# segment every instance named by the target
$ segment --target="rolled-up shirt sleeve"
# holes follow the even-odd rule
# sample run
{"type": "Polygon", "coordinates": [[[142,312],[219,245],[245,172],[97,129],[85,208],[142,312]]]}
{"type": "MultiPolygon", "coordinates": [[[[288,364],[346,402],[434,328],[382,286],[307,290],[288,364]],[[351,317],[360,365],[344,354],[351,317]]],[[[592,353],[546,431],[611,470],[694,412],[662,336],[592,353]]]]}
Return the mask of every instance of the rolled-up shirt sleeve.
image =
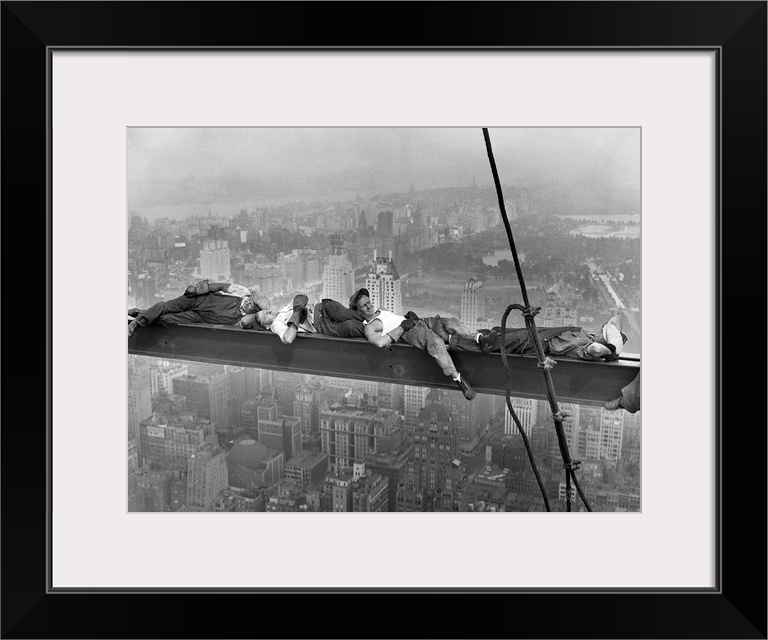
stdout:
{"type": "Polygon", "coordinates": [[[284,336],[288,329],[289,328],[287,322],[288,318],[285,317],[285,313],[281,312],[274,320],[271,325],[270,330],[276,334],[280,337],[281,341],[285,343],[284,336]]]}
{"type": "MultiPolygon", "coordinates": [[[[270,329],[274,333],[278,335],[283,343],[285,343],[284,336],[289,327],[288,322],[293,314],[293,309],[291,305],[283,307],[272,323],[270,329]]],[[[315,333],[316,331],[313,322],[313,309],[310,304],[307,308],[307,319],[297,327],[297,331],[301,333],[315,333]]]]}

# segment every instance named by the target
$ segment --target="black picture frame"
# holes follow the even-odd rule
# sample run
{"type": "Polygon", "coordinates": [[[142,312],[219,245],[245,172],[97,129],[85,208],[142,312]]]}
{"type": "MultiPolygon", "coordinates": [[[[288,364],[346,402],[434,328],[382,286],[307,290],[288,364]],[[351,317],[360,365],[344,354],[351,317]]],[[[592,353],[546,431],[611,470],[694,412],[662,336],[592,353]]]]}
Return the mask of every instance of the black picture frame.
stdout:
{"type": "MultiPolygon", "coordinates": [[[[734,340],[744,334],[744,317],[765,319],[766,244],[766,2],[458,2],[442,3],[208,2],[2,2],[2,151],[3,259],[6,309],[11,308],[3,342],[2,517],[2,638],[419,637],[642,638],[766,638],[766,483],[765,374],[764,357],[734,340]],[[48,137],[50,118],[48,63],[51,50],[56,47],[95,48],[430,48],[443,51],[458,48],[707,48],[718,52],[720,106],[717,241],[718,367],[717,430],[718,436],[717,587],[712,591],[636,590],[579,593],[547,589],[522,593],[398,590],[251,593],[245,592],[144,593],[136,590],[52,594],[48,589],[50,429],[50,327],[40,319],[44,282],[50,284],[48,228],[50,212],[48,137]],[[34,310],[20,323],[13,312],[18,298],[34,300],[34,310]]],[[[685,335],[670,335],[670,361],[685,375],[685,335]]],[[[84,310],[83,322],[106,321],[94,309],[84,310]]],[[[567,555],[554,548],[547,561],[567,563],[567,555]]],[[[70,287],[86,288],[88,283],[66,283],[70,287]]]]}

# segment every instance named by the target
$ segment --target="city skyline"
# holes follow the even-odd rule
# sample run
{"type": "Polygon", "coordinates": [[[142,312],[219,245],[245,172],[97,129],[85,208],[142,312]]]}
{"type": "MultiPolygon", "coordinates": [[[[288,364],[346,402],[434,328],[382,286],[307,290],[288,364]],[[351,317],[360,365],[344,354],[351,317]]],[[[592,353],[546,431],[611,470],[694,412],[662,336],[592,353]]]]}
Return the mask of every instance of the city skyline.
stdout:
{"type": "MultiPolygon", "coordinates": [[[[244,285],[279,309],[300,293],[308,296],[310,308],[326,296],[345,304],[354,289],[366,286],[375,305],[401,315],[458,317],[474,330],[499,324],[505,306],[520,297],[480,129],[272,129],[154,129],[129,131],[128,307],[146,308],[176,298],[197,280],[244,285]],[[474,159],[451,164],[457,155],[474,159]],[[425,166],[424,157],[443,158],[425,166]],[[301,158],[287,151],[302,148],[301,158]]],[[[194,362],[129,356],[128,502],[130,511],[390,511],[539,511],[545,508],[534,471],[502,396],[480,394],[469,403],[459,390],[194,362]]],[[[590,332],[619,310],[632,351],[640,352],[639,131],[630,129],[562,130],[490,130],[504,189],[504,205],[515,231],[532,304],[542,306],[539,327],[584,325],[590,332]]],[[[593,406],[566,403],[565,437],[572,455],[585,462],[579,476],[595,511],[637,511],[640,507],[640,416],[593,406]]],[[[566,507],[560,448],[546,400],[511,397],[555,511],[566,507]]],[[[506,326],[521,327],[524,320],[515,313],[506,326]]]]}
{"type": "MultiPolygon", "coordinates": [[[[481,128],[264,128],[129,128],[127,134],[128,156],[128,210],[153,219],[168,216],[178,219],[210,212],[218,214],[233,206],[253,207],[302,200],[335,200],[381,195],[413,189],[424,190],[474,184],[489,187],[492,182],[481,128]]],[[[544,202],[578,213],[597,208],[620,208],[626,213],[639,213],[640,183],[640,130],[636,128],[490,128],[490,134],[502,183],[535,188],[544,202]]]]}

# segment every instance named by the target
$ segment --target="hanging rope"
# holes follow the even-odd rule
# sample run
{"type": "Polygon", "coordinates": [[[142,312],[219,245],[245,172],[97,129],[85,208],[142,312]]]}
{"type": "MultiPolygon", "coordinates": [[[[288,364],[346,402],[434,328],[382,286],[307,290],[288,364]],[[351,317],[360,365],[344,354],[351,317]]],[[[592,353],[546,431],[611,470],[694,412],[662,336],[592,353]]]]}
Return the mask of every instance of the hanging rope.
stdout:
{"type": "MultiPolygon", "coordinates": [[[[563,426],[565,415],[559,408],[550,371],[555,364],[553,360],[546,357],[535,323],[535,316],[541,307],[531,307],[511,228],[505,208],[502,190],[487,128],[482,128],[483,135],[492,172],[498,200],[523,298],[524,305],[510,305],[504,313],[501,337],[502,341],[501,354],[508,376],[507,403],[510,408],[511,372],[507,365],[504,342],[505,321],[508,314],[513,308],[521,311],[527,328],[532,338],[538,359],[538,365],[542,370],[544,377],[561,455],[566,473],[566,510],[571,512],[571,479],[588,511],[592,510],[581,488],[575,473],[580,463],[571,459],[563,426]]],[[[539,479],[539,485],[545,498],[545,503],[549,511],[545,492],[539,479]]],[[[513,417],[521,430],[517,417],[513,413],[513,417]]],[[[533,456],[526,443],[526,448],[529,452],[529,457],[533,456]]],[[[533,464],[538,481],[538,472],[533,464]]]]}
{"type": "MultiPolygon", "coordinates": [[[[507,361],[506,350],[502,344],[501,352],[503,365],[506,369],[507,377],[506,402],[509,411],[517,427],[518,431],[522,437],[525,448],[545,504],[546,511],[551,511],[547,493],[542,481],[530,446],[528,437],[511,403],[512,385],[512,374],[511,369],[507,361]]],[[[514,306],[509,305],[502,316],[501,327],[501,337],[505,335],[507,317],[514,306]]]]}

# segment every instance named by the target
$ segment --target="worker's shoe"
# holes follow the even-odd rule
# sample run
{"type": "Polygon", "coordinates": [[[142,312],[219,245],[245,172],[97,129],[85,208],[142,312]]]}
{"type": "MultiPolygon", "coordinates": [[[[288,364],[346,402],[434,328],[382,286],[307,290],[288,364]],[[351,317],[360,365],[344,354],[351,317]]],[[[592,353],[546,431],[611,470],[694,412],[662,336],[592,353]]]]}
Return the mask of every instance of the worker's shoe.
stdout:
{"type": "Polygon", "coordinates": [[[293,310],[298,311],[306,307],[308,303],[308,296],[301,294],[294,296],[293,305],[293,310]]]}
{"type": "Polygon", "coordinates": [[[141,310],[137,308],[132,308],[128,310],[127,315],[131,317],[135,318],[139,315],[141,310]]]}
{"type": "Polygon", "coordinates": [[[470,385],[463,376],[456,380],[455,381],[461,390],[464,396],[467,400],[471,400],[475,398],[476,393],[471,387],[470,385]]]}
{"type": "Polygon", "coordinates": [[[622,398],[620,397],[606,403],[603,405],[606,410],[614,411],[623,408],[622,398]]]}
{"type": "Polygon", "coordinates": [[[128,325],[128,337],[131,337],[134,333],[135,331],[140,325],[137,320],[132,320],[128,325]]]}
{"type": "Polygon", "coordinates": [[[433,332],[437,335],[447,344],[449,343],[450,339],[450,335],[445,329],[441,318],[438,314],[434,317],[433,328],[433,332]]]}
{"type": "Polygon", "coordinates": [[[293,313],[287,324],[293,324],[297,326],[301,325],[306,320],[307,314],[307,310],[306,306],[308,302],[308,296],[301,294],[294,296],[293,305],[293,313]]]}
{"type": "Polygon", "coordinates": [[[480,334],[479,344],[484,352],[489,353],[493,351],[496,348],[499,335],[495,330],[491,329],[488,334],[480,334]]]}

